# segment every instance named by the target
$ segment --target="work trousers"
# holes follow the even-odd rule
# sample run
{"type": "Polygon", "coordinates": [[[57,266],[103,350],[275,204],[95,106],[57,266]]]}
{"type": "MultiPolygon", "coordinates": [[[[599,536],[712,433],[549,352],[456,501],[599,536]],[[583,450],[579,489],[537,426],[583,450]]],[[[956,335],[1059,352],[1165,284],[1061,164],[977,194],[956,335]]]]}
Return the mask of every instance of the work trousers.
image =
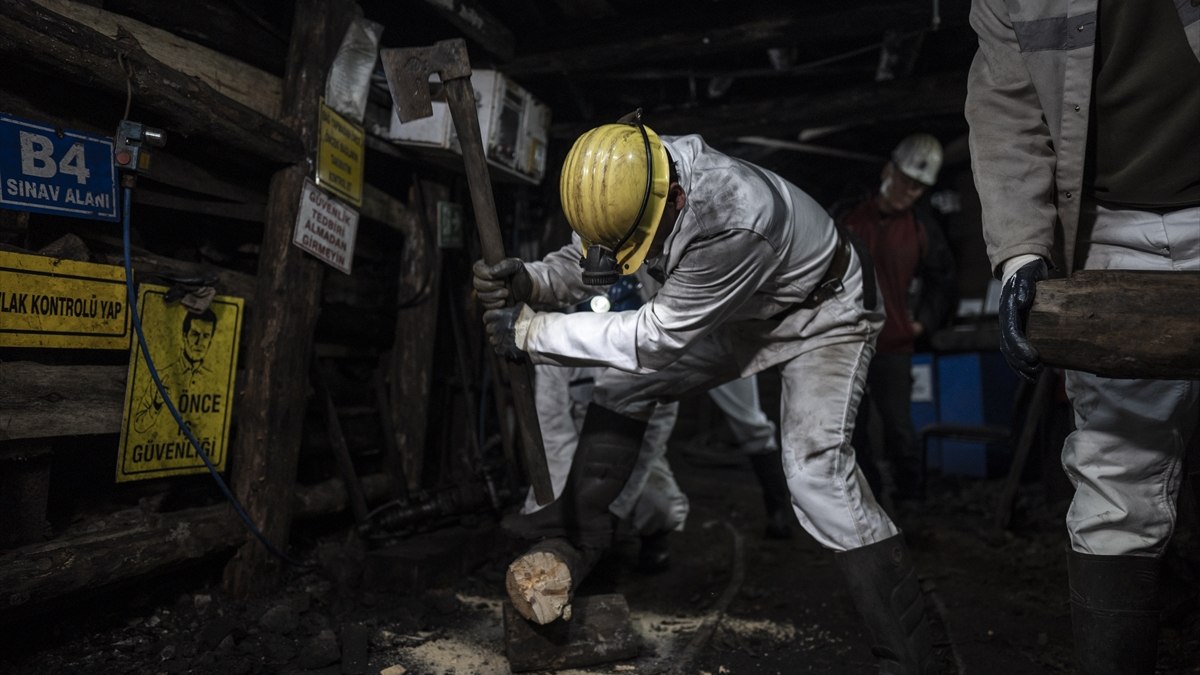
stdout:
{"type": "Polygon", "coordinates": [[[747,455],[754,455],[777,451],[779,447],[776,438],[776,427],[762,410],[757,383],[757,376],[753,375],[748,377],[736,379],[710,390],[709,395],[725,415],[732,434],[741,452],[747,455]]]}
{"type": "MultiPolygon", "coordinates": [[[[689,503],[676,481],[665,457],[668,441],[676,422],[678,404],[665,403],[656,406],[651,416],[631,478],[608,509],[616,516],[629,520],[638,534],[647,535],[683,529],[689,510],[689,503]]],[[[587,408],[592,399],[595,378],[606,369],[598,367],[564,367],[540,365],[535,367],[535,399],[554,497],[558,498],[563,491],[577,447],[580,433],[587,408]]],[[[531,488],[524,502],[521,512],[528,513],[540,510],[531,488]]]]}
{"type": "MultiPolygon", "coordinates": [[[[791,357],[777,364],[782,378],[781,415],[782,459],[793,505],[800,523],[822,546],[840,552],[884,540],[899,533],[896,527],[877,502],[856,464],[851,438],[856,411],[864,389],[867,369],[883,319],[881,311],[864,309],[861,267],[855,257],[843,280],[844,290],[813,309],[796,309],[815,313],[804,332],[793,337],[803,348],[790,351],[791,357]]],[[[620,413],[645,419],[659,400],[674,400],[694,395],[743,376],[730,332],[718,330],[691,346],[676,362],[656,372],[637,375],[609,369],[596,376],[595,402],[620,413]]]]}
{"type": "Polygon", "coordinates": [[[859,451],[859,462],[873,490],[878,494],[883,490],[885,473],[890,476],[897,497],[906,499],[920,497],[921,463],[916,447],[911,415],[912,387],[912,353],[876,354],[874,357],[868,369],[866,393],[860,406],[854,436],[854,445],[859,451]],[[870,440],[870,412],[874,408],[880,416],[882,458],[873,457],[870,440]]]}
{"type": "MultiPolygon", "coordinates": [[[[1196,433],[1200,414],[1200,381],[1112,379],[1070,370],[1066,374],[1066,390],[1075,412],[1076,429],[1066,440],[1061,461],[1076,491],[1066,519],[1072,547],[1075,551],[1097,555],[1161,555],[1174,529],[1183,458],[1190,438],[1196,433]]],[[[1091,206],[1083,209],[1081,225],[1092,225],[1083,268],[1200,272],[1200,206],[1165,214],[1091,206]]]]}

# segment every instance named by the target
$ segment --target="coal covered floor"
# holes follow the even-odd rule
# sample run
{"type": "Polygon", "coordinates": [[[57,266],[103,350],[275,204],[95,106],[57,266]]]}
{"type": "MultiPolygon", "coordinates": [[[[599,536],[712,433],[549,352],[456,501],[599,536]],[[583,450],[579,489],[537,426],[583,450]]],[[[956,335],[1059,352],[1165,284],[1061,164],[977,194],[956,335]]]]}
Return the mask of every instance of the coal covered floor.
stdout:
{"type": "MultiPolygon", "coordinates": [[[[354,534],[327,535],[295,551],[324,572],[289,570],[279,590],[249,602],[233,602],[220,594],[220,560],[74,601],[51,615],[29,615],[3,626],[0,673],[223,673],[351,673],[488,675],[508,673],[502,622],[504,569],[523,546],[500,535],[494,515],[483,515],[415,538],[415,549],[446,550],[459,544],[463,573],[437,574],[437,557],[410,573],[413,582],[371,585],[367,550],[354,534]]],[[[623,593],[643,644],[641,655],[631,660],[560,672],[663,674],[875,673],[868,643],[832,557],[798,529],[793,540],[765,539],[761,494],[748,464],[734,457],[723,465],[696,460],[692,438],[711,429],[712,411],[704,402],[687,402],[668,457],[692,505],[686,529],[671,538],[671,567],[653,575],[636,570],[638,540],[627,531],[580,590],[580,594],[623,593]]],[[[932,476],[924,504],[899,515],[930,602],[938,673],[1021,674],[1072,673],[1062,494],[1039,480],[1023,484],[1011,528],[1001,533],[990,526],[1003,481],[932,476]]],[[[1160,673],[1200,673],[1200,611],[1197,604],[1200,546],[1194,515],[1184,510],[1169,560],[1168,605],[1159,647],[1160,673]]]]}

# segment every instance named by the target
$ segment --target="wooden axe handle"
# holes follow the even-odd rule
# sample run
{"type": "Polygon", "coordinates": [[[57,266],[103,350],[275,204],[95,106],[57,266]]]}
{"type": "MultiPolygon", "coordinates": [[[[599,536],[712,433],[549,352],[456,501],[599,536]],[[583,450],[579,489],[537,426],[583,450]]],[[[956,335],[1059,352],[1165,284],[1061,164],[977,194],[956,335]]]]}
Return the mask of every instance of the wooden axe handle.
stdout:
{"type": "MultiPolygon", "coordinates": [[[[487,167],[474,95],[469,76],[442,80],[447,102],[460,142],[484,260],[489,264],[494,264],[505,258],[503,241],[498,222],[489,172],[487,167]]],[[[542,505],[550,503],[554,497],[534,400],[532,364],[528,360],[516,361],[507,360],[514,407],[521,431],[525,466],[537,502],[542,505]]]]}

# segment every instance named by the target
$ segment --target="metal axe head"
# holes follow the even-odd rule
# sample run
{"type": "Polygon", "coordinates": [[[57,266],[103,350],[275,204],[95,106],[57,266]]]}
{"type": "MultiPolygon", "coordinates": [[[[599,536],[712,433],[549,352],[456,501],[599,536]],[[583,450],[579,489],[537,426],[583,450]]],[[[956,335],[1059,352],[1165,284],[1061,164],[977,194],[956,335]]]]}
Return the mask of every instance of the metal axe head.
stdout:
{"type": "Polygon", "coordinates": [[[451,39],[426,47],[381,49],[380,56],[389,87],[399,119],[404,122],[431,116],[432,108],[429,85],[429,76],[434,73],[438,74],[443,82],[456,78],[469,77],[471,73],[465,42],[461,39],[451,39]]]}

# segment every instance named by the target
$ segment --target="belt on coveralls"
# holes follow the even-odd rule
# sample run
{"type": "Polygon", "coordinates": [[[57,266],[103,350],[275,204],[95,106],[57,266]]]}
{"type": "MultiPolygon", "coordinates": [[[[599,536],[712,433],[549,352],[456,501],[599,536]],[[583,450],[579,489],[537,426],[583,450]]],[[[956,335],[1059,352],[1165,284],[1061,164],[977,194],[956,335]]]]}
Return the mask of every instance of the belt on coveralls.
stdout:
{"type": "Polygon", "coordinates": [[[806,299],[798,304],[798,308],[807,309],[814,308],[843,290],[842,280],[849,266],[851,258],[851,243],[849,239],[838,232],[838,239],[832,260],[826,272],[806,299]]]}

